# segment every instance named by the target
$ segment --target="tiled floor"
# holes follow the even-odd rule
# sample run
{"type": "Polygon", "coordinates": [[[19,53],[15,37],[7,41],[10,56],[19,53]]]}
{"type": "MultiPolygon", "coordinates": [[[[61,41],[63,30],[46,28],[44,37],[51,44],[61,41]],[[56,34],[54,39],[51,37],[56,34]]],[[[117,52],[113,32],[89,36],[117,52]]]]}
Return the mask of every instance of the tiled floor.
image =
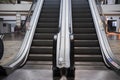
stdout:
{"type": "MultiPolygon", "coordinates": [[[[25,70],[23,69],[18,69],[20,70],[16,70],[15,72],[11,74],[7,77],[2,80],[53,80],[52,74],[52,70],[43,70],[29,69],[31,70],[27,69],[25,70]],[[15,77],[16,76],[18,77],[15,77]]],[[[75,75],[75,79],[69,79],[72,80],[120,80],[120,78],[117,74],[116,76],[116,73],[110,70],[77,70],[75,73],[76,77],[75,75]]],[[[58,80],[68,80],[64,78],[60,79],[55,79],[58,80]]]]}
{"type": "Polygon", "coordinates": [[[114,53],[116,58],[120,61],[120,34],[113,33],[109,33],[107,36],[108,36],[109,43],[113,53],[114,53]]]}
{"type": "Polygon", "coordinates": [[[2,60],[0,60],[0,64],[2,64],[2,65],[7,63],[9,61],[14,58],[19,51],[20,48],[24,37],[24,33],[19,33],[21,32],[17,33],[5,34],[3,39],[4,45],[4,54],[2,60]]]}

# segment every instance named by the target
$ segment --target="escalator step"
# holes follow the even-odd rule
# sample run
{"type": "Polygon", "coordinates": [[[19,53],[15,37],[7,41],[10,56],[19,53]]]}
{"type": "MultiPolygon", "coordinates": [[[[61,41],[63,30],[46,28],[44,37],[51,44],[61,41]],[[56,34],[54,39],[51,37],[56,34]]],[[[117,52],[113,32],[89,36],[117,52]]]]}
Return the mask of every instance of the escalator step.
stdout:
{"type": "Polygon", "coordinates": [[[72,14],[78,13],[82,14],[83,13],[87,13],[91,12],[89,8],[85,9],[80,9],[76,8],[75,10],[73,7],[73,11],[74,13],[72,14]]]}
{"type": "Polygon", "coordinates": [[[47,40],[51,39],[49,40],[53,39],[55,34],[47,33],[42,34],[40,33],[35,33],[34,38],[34,39],[38,39],[42,40],[49,39],[47,40]]]}
{"type": "Polygon", "coordinates": [[[49,47],[53,45],[53,40],[33,40],[32,42],[32,46],[45,46],[49,47]]]}
{"type": "Polygon", "coordinates": [[[30,50],[30,54],[52,54],[52,47],[48,47],[47,45],[47,47],[43,47],[39,46],[40,47],[36,46],[31,46],[30,50]]]}
{"type": "Polygon", "coordinates": [[[91,18],[73,18],[73,22],[74,22],[78,23],[76,22],[80,23],[78,22],[85,22],[83,23],[87,22],[85,23],[89,22],[93,22],[93,19],[91,18]]]}
{"type": "Polygon", "coordinates": [[[43,6],[43,9],[59,9],[59,6],[55,5],[46,5],[48,6],[43,6]]]}
{"type": "Polygon", "coordinates": [[[88,22],[90,23],[82,23],[84,22],[80,23],[75,23],[77,22],[73,23],[73,27],[76,28],[89,28],[94,27],[94,23],[88,22]]]}
{"type": "Polygon", "coordinates": [[[88,54],[90,55],[91,53],[91,55],[94,54],[98,55],[101,54],[101,51],[99,47],[75,47],[74,49],[74,53],[77,54],[83,55],[88,54]]]}
{"type": "Polygon", "coordinates": [[[82,3],[81,0],[78,4],[78,1],[74,1],[73,4],[74,5],[84,5],[82,4],[87,5],[90,3],[86,2],[83,1],[82,3]]]}
{"type": "Polygon", "coordinates": [[[98,40],[74,40],[74,46],[79,47],[98,47],[99,45],[99,44],[98,40]]]}
{"type": "Polygon", "coordinates": [[[40,15],[40,18],[55,18],[59,16],[59,14],[53,13],[48,13],[50,14],[46,13],[44,13],[40,15]]]}
{"type": "Polygon", "coordinates": [[[46,22],[42,23],[41,22],[37,24],[39,25],[36,27],[45,28],[57,28],[58,27],[58,23],[52,23],[48,22],[50,23],[44,23],[46,22]]]}
{"type": "Polygon", "coordinates": [[[86,34],[84,33],[88,34],[91,33],[89,34],[96,33],[95,29],[93,28],[74,28],[73,30],[75,34],[79,34],[77,33],[82,34],[86,34]]]}
{"type": "Polygon", "coordinates": [[[48,9],[50,10],[44,9],[43,8],[42,12],[47,13],[58,13],[59,12],[59,8],[58,10],[54,9],[48,9]]]}
{"type": "Polygon", "coordinates": [[[49,1],[45,1],[44,4],[44,6],[48,6],[48,7],[52,5],[57,6],[60,4],[58,0],[58,2],[53,1],[47,2],[49,1]]]}
{"type": "Polygon", "coordinates": [[[77,9],[75,8],[84,9],[89,9],[89,5],[81,4],[82,5],[76,4],[73,3],[73,7],[71,8],[75,9],[73,8],[77,9]]]}
{"type": "Polygon", "coordinates": [[[40,17],[39,22],[43,22],[41,23],[46,22],[51,22],[52,23],[58,21],[58,19],[56,18],[41,18],[40,17]]]}
{"type": "Polygon", "coordinates": [[[103,60],[101,55],[75,55],[75,61],[86,62],[102,62],[103,60]]]}
{"type": "Polygon", "coordinates": [[[50,54],[46,55],[36,54],[30,54],[28,60],[31,61],[52,61],[52,55],[48,55],[50,54]]]}
{"type": "Polygon", "coordinates": [[[97,35],[95,34],[74,34],[75,41],[76,40],[97,40],[97,35]]]}
{"type": "Polygon", "coordinates": [[[58,29],[56,28],[37,28],[36,31],[36,33],[57,33],[58,31],[58,29]]]}
{"type": "Polygon", "coordinates": [[[92,15],[89,13],[83,13],[85,14],[81,13],[83,14],[77,13],[73,13],[73,17],[75,18],[79,18],[77,17],[82,18],[91,18],[92,15]]]}

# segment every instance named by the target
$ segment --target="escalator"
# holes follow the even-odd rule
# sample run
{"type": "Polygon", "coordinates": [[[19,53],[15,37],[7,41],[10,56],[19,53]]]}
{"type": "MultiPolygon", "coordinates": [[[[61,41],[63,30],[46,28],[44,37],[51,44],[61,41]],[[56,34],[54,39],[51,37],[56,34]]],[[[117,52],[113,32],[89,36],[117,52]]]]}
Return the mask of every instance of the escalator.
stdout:
{"type": "Polygon", "coordinates": [[[81,68],[81,67],[85,69],[92,69],[92,68],[96,69],[100,68],[98,69],[106,69],[106,66],[105,68],[104,64],[101,51],[100,49],[99,40],[98,40],[94,24],[92,17],[91,11],[90,9],[88,0],[72,0],[72,11],[73,21],[73,25],[74,41],[74,48],[75,60],[76,66],[81,68]]]}
{"type": "Polygon", "coordinates": [[[25,66],[23,67],[26,68],[39,68],[43,65],[41,64],[46,65],[52,65],[52,61],[53,45],[53,37],[58,31],[59,20],[60,0],[44,0],[43,5],[40,16],[39,17],[39,18],[36,29],[33,39],[29,54],[28,59],[25,66]]]}
{"type": "MultiPolygon", "coordinates": [[[[12,60],[15,62],[11,62],[3,67],[5,67],[7,71],[7,69],[16,69],[20,66],[24,64],[26,62],[26,64],[20,69],[19,69],[9,76],[8,75],[8,79],[12,78],[16,78],[15,80],[21,79],[24,78],[23,80],[33,80],[33,78],[36,80],[40,79],[41,80],[51,80],[50,78],[54,77],[54,70],[53,69],[53,76],[52,75],[52,65],[54,69],[54,62],[55,59],[55,64],[57,64],[57,59],[64,65],[61,67],[61,63],[58,63],[60,66],[57,65],[58,70],[57,68],[55,71],[55,77],[60,77],[62,76],[67,78],[71,80],[74,80],[73,77],[76,80],[84,79],[87,80],[94,80],[88,78],[96,77],[93,79],[96,80],[100,80],[100,77],[102,77],[108,80],[119,80],[117,75],[116,77],[114,73],[109,70],[108,70],[104,63],[104,62],[99,40],[96,31],[93,18],[91,12],[88,0],[72,0],[72,12],[72,18],[70,18],[71,16],[67,16],[70,14],[68,9],[70,6],[65,6],[66,5],[70,4],[68,0],[68,2],[64,0],[64,6],[64,7],[60,9],[60,4],[61,0],[44,0],[42,8],[40,11],[38,20],[36,29],[35,30],[34,36],[32,40],[32,45],[31,43],[27,44],[27,42],[23,42],[28,46],[25,46],[27,49],[25,53],[21,52],[25,56],[20,56],[20,59],[12,60]],[[63,63],[63,60],[61,60],[57,58],[55,58],[58,51],[53,50],[53,46],[58,50],[61,48],[57,48],[61,45],[67,53],[64,54],[71,54],[69,55],[63,55],[59,57],[64,57],[66,63],[63,63]],[[53,44],[54,35],[58,33],[60,28],[66,28],[62,31],[60,31],[66,35],[65,36],[65,37],[61,36],[61,33],[59,39],[57,35],[58,41],[62,42],[61,39],[65,42],[64,44],[60,44],[56,46],[54,45],[53,44]],[[65,25],[63,26],[58,27],[60,23],[59,18],[59,12],[62,17],[61,21],[65,25]],[[78,74],[79,70],[89,70],[86,72],[80,71],[81,75],[78,74]],[[72,42],[68,44],[64,45],[71,38],[72,42]],[[72,24],[73,22],[73,31],[72,33],[72,29],[69,30],[69,26],[70,28],[72,24]],[[74,74],[75,69],[74,68],[74,61],[75,63],[76,72],[74,74]],[[74,36],[67,38],[70,35],[73,34],[74,36]],[[103,76],[104,74],[108,76],[108,78],[107,78],[103,76]],[[53,58],[52,55],[55,52],[55,56],[53,58]],[[91,72],[94,74],[98,74],[97,75],[91,75],[91,72]],[[64,14],[61,14],[60,11],[63,11],[64,14]],[[31,44],[30,49],[30,51],[28,45],[31,44]],[[67,62],[71,64],[67,65],[65,65],[67,62]],[[29,54],[27,57],[27,53],[28,55],[27,50],[28,50],[29,54]],[[103,71],[106,69],[107,73],[103,71]],[[28,57],[27,60],[23,59],[28,57]],[[68,21],[72,19],[72,22],[68,21]],[[71,60],[67,61],[66,60],[70,59],[71,60]],[[97,73],[95,70],[98,70],[97,73]],[[74,38],[74,42],[73,44],[73,40],[74,38]],[[68,51],[66,50],[70,50],[70,52],[68,51]],[[69,14],[68,15],[66,13],[69,13],[69,14]],[[102,75],[100,74],[105,73],[102,75]],[[79,75],[80,77],[76,76],[79,75]],[[74,50],[73,48],[74,45],[74,50]],[[87,76],[84,75],[86,74],[87,76]],[[17,75],[18,77],[15,76],[17,75]]],[[[35,24],[33,20],[37,20],[37,19],[30,20],[35,24]]],[[[29,36],[28,40],[24,40],[29,42],[29,36]]],[[[61,49],[62,54],[63,53],[63,49],[61,49]]],[[[29,33],[34,32],[34,31],[30,31],[29,33]]],[[[40,4],[39,0],[38,1],[40,4]]],[[[55,66],[56,69],[56,65],[55,65],[55,66]]],[[[34,14],[33,17],[34,18],[34,14]]]]}

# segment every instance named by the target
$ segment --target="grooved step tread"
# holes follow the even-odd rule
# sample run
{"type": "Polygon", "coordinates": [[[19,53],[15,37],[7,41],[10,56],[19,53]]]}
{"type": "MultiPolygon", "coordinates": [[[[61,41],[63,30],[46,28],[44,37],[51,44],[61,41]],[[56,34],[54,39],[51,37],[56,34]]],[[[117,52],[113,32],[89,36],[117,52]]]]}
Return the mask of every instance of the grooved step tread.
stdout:
{"type": "Polygon", "coordinates": [[[94,23],[88,22],[90,23],[86,22],[88,23],[84,22],[86,23],[83,22],[81,23],[79,22],[80,23],[75,22],[73,24],[73,28],[89,28],[94,27],[94,23]]]}
{"type": "Polygon", "coordinates": [[[97,35],[95,34],[74,34],[74,39],[77,40],[97,40],[97,35]]]}
{"type": "Polygon", "coordinates": [[[38,27],[43,28],[57,28],[59,24],[57,23],[52,23],[48,22],[50,23],[44,23],[46,22],[43,23],[39,22],[37,27],[40,28],[38,27]]]}
{"type": "Polygon", "coordinates": [[[58,18],[41,18],[40,17],[39,22],[50,22],[50,23],[54,22],[59,21],[58,18]]]}
{"type": "Polygon", "coordinates": [[[35,33],[34,38],[35,39],[39,39],[43,40],[48,39],[48,40],[52,39],[53,40],[54,39],[54,35],[56,34],[52,33],[41,33],[43,34],[39,33],[35,33]]]}
{"type": "Polygon", "coordinates": [[[82,22],[87,22],[85,23],[89,22],[93,22],[93,19],[91,18],[73,18],[73,24],[75,22],[79,22],[77,23],[82,22]]]}
{"type": "Polygon", "coordinates": [[[86,34],[84,33],[88,34],[91,33],[89,34],[95,33],[96,33],[96,32],[95,28],[74,28],[73,31],[76,35],[76,33],[83,34],[81,33],[86,34]]]}
{"type": "Polygon", "coordinates": [[[91,55],[96,54],[97,55],[101,54],[101,52],[100,47],[74,47],[74,53],[77,54],[82,55],[87,54],[91,55]]]}
{"type": "Polygon", "coordinates": [[[58,32],[58,28],[36,28],[36,33],[57,33],[58,32]]]}
{"type": "Polygon", "coordinates": [[[32,42],[32,46],[47,46],[48,47],[53,46],[53,40],[40,40],[34,39],[32,42]]]}
{"type": "Polygon", "coordinates": [[[58,13],[59,12],[59,8],[58,10],[52,9],[50,9],[48,10],[45,9],[41,11],[44,13],[58,13]]]}
{"type": "Polygon", "coordinates": [[[101,55],[75,55],[75,61],[86,62],[102,62],[103,60],[101,55]]]}
{"type": "Polygon", "coordinates": [[[59,9],[59,6],[51,5],[50,7],[50,4],[48,8],[48,6],[43,6],[43,9],[59,9]]]}
{"type": "Polygon", "coordinates": [[[97,40],[74,40],[74,46],[77,47],[98,47],[99,45],[99,41],[97,40]]]}
{"type": "Polygon", "coordinates": [[[91,13],[83,13],[85,14],[81,13],[82,14],[78,13],[73,13],[73,18],[79,18],[77,17],[82,18],[91,18],[92,17],[91,13]]]}
{"type": "Polygon", "coordinates": [[[50,14],[46,13],[43,13],[45,14],[41,14],[40,17],[41,18],[54,18],[59,17],[59,14],[53,13],[48,13],[50,14]]]}
{"type": "Polygon", "coordinates": [[[78,8],[74,9],[73,10],[74,13],[72,14],[77,13],[82,13],[80,14],[90,12],[90,9],[76,9],[78,8]]]}
{"type": "Polygon", "coordinates": [[[52,61],[52,55],[47,55],[45,54],[46,55],[41,54],[43,55],[39,54],[30,54],[28,60],[31,61],[52,61]]]}
{"type": "Polygon", "coordinates": [[[30,54],[52,54],[53,52],[53,48],[52,47],[44,46],[31,46],[30,50],[30,54]]]}

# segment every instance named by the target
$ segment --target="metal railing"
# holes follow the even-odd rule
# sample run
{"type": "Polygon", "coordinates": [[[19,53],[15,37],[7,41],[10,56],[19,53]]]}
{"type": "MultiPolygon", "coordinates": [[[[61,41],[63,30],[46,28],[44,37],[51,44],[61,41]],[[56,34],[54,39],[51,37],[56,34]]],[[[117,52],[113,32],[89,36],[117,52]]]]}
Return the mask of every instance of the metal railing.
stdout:
{"type": "Polygon", "coordinates": [[[101,49],[104,60],[107,66],[116,69],[114,70],[119,70],[120,68],[119,64],[120,66],[120,64],[118,60],[116,60],[115,56],[113,54],[113,52],[112,52],[107,38],[104,27],[106,25],[103,23],[98,10],[97,8],[96,1],[94,0],[89,0],[90,7],[92,14],[94,22],[96,29],[97,34],[101,49]]]}
{"type": "Polygon", "coordinates": [[[2,65],[1,66],[6,69],[8,68],[10,70],[11,69],[15,69],[17,67],[21,66],[26,62],[29,52],[32,41],[35,31],[36,27],[38,22],[39,16],[41,12],[42,7],[44,0],[38,0],[37,4],[36,5],[35,9],[31,18],[28,30],[26,32],[22,45],[17,55],[16,56],[16,57],[6,64],[2,65]]]}
{"type": "Polygon", "coordinates": [[[56,64],[58,68],[64,68],[62,67],[69,68],[70,66],[70,35],[72,30],[69,28],[71,28],[70,11],[71,7],[70,9],[71,3],[70,5],[70,0],[61,0],[61,4],[60,13],[61,16],[60,17],[59,26],[60,30],[57,36],[58,37],[57,40],[57,51],[56,49],[57,53],[56,51],[57,55],[57,59],[56,64]]]}
{"type": "Polygon", "coordinates": [[[100,16],[101,14],[102,19],[101,19],[104,26],[105,31],[107,34],[107,30],[106,30],[108,25],[106,21],[107,21],[107,20],[103,12],[102,5],[100,1],[99,0],[95,0],[97,5],[97,9],[98,9],[100,16]]]}
{"type": "Polygon", "coordinates": [[[26,23],[30,22],[31,18],[31,16],[35,7],[36,3],[32,3],[32,4],[29,11],[28,10],[28,14],[23,24],[21,24],[22,28],[21,30],[24,31],[22,30],[26,28],[26,23]]]}

